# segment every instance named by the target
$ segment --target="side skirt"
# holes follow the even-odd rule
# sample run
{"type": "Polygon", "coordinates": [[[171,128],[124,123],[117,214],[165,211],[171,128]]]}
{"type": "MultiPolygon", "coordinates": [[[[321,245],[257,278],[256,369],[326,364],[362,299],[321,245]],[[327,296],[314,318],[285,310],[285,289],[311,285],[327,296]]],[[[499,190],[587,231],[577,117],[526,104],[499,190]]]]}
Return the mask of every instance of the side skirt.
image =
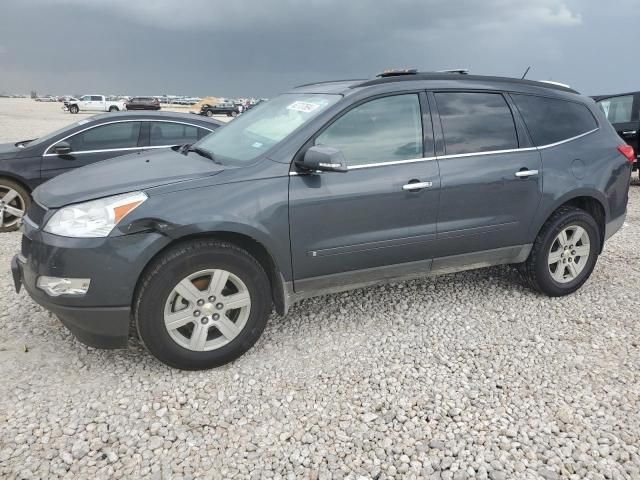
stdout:
{"type": "Polygon", "coordinates": [[[293,282],[284,282],[284,313],[286,313],[291,305],[303,299],[381,284],[409,280],[434,275],[439,275],[492,266],[524,262],[528,257],[533,245],[527,244],[463,254],[419,261],[346,272],[304,279],[295,281],[295,290],[293,282]]]}

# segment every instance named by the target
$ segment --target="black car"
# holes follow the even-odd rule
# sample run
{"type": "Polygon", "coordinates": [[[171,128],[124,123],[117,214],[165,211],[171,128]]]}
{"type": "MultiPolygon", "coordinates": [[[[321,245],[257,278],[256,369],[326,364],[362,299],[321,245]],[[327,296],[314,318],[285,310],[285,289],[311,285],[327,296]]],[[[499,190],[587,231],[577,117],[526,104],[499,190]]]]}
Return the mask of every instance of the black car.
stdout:
{"type": "Polygon", "coordinates": [[[149,97],[134,97],[125,103],[125,105],[127,110],[160,110],[161,106],[159,101],[157,98],[149,97]]]}
{"type": "Polygon", "coordinates": [[[328,82],[298,87],[243,115],[188,148],[167,149],[102,162],[52,180],[34,191],[34,202],[25,218],[21,252],[13,258],[12,270],[17,291],[23,284],[33,299],[57,315],[80,340],[95,347],[126,347],[133,323],[147,349],[170,366],[188,369],[207,368],[229,362],[251,348],[263,331],[273,309],[282,314],[300,299],[378,283],[503,264],[516,264],[529,285],[538,292],[557,297],[575,292],[588,280],[605,243],[624,224],[634,150],[619,138],[597,105],[570,88],[520,79],[437,73],[387,74],[377,79],[328,82]]]}
{"type": "Polygon", "coordinates": [[[123,113],[110,113],[87,118],[37,139],[20,141],[15,143],[0,144],[0,232],[16,230],[24,213],[31,203],[30,194],[39,184],[64,172],[102,160],[136,152],[196,142],[220,126],[221,122],[179,113],[123,113]]]}
{"type": "Polygon", "coordinates": [[[211,105],[206,104],[201,107],[199,114],[204,115],[210,117],[214,115],[225,115],[235,117],[240,113],[238,107],[232,103],[219,103],[221,104],[211,105]]]}
{"type": "Polygon", "coordinates": [[[633,166],[634,170],[638,169],[638,163],[637,158],[640,158],[639,146],[640,126],[640,91],[611,95],[601,95],[592,97],[616,130],[619,135],[625,142],[633,147],[637,155],[636,160],[633,166]]]}

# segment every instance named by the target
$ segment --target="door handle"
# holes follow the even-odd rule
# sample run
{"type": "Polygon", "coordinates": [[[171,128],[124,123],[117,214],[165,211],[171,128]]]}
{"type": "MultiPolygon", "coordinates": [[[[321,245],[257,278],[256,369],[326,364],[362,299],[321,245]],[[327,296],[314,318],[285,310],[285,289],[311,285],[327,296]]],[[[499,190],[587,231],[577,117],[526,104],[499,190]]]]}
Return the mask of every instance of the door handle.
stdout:
{"type": "Polygon", "coordinates": [[[631,130],[627,131],[623,131],[622,134],[626,136],[634,136],[638,133],[637,132],[636,130],[631,130]]]}
{"type": "Polygon", "coordinates": [[[425,188],[432,187],[433,183],[429,181],[425,181],[427,182],[418,182],[408,183],[402,186],[403,191],[408,191],[419,190],[425,188]]]}
{"type": "Polygon", "coordinates": [[[516,171],[515,176],[520,178],[524,178],[532,176],[538,175],[539,171],[537,170],[521,170],[517,172],[516,171]]]}

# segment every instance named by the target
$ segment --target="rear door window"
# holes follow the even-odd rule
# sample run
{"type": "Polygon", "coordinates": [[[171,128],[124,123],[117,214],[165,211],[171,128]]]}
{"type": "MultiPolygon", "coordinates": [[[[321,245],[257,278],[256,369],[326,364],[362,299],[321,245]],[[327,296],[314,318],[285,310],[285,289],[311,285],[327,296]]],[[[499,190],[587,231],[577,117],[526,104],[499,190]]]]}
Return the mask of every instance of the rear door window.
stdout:
{"type": "Polygon", "coordinates": [[[70,145],[73,152],[130,148],[137,147],[138,139],[142,122],[120,122],[110,124],[102,125],[76,134],[66,140],[70,145]]]}
{"type": "Polygon", "coordinates": [[[170,122],[150,122],[150,146],[169,146],[194,143],[203,136],[198,130],[204,130],[192,125],[170,122]]]}
{"type": "Polygon", "coordinates": [[[598,105],[608,119],[612,124],[619,123],[624,123],[632,121],[632,111],[634,95],[624,95],[626,96],[621,96],[604,99],[597,102],[598,105]]]}
{"type": "Polygon", "coordinates": [[[423,154],[423,139],[420,104],[418,94],[405,94],[376,99],[355,107],[339,118],[317,137],[315,144],[331,146],[341,150],[349,165],[360,165],[420,158],[423,154]]]}
{"type": "Polygon", "coordinates": [[[450,155],[476,153],[512,149],[518,148],[518,140],[512,112],[503,95],[499,93],[471,92],[435,92],[435,96],[444,136],[446,154],[450,155]]]}
{"type": "Polygon", "coordinates": [[[536,146],[544,146],[575,137],[593,130],[599,127],[593,115],[585,105],[575,102],[539,96],[519,94],[510,94],[525,122],[533,141],[536,146]]]}

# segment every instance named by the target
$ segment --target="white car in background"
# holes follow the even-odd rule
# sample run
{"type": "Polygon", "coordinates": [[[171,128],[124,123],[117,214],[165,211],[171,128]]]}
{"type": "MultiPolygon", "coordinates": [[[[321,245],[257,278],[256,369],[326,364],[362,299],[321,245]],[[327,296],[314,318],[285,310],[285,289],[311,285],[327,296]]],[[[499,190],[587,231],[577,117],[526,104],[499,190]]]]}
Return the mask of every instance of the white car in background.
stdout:
{"type": "Polygon", "coordinates": [[[63,109],[68,111],[73,114],[79,113],[80,111],[95,112],[115,112],[125,110],[125,102],[120,100],[108,100],[104,95],[85,95],[76,100],[77,99],[72,99],[64,103],[63,109]]]}

